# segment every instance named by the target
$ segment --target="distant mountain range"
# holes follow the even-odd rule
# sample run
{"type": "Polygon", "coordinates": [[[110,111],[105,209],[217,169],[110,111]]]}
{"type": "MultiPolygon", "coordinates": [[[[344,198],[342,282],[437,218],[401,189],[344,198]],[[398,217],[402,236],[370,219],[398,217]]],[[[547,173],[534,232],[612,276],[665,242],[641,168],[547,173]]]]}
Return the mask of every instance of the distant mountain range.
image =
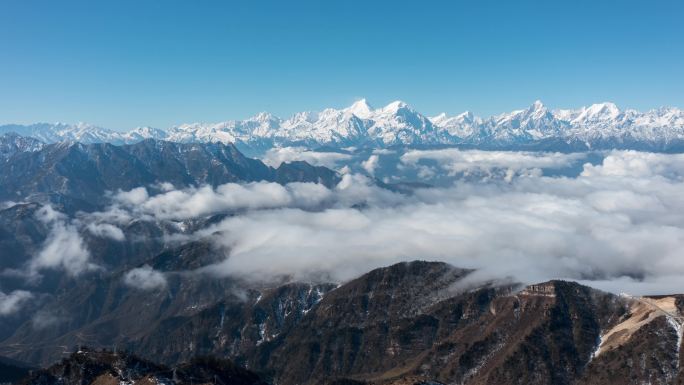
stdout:
{"type": "Polygon", "coordinates": [[[359,100],[347,108],[339,109],[329,108],[319,112],[300,112],[287,119],[282,119],[268,113],[262,113],[245,120],[233,120],[217,123],[198,123],[184,124],[163,130],[147,127],[139,127],[127,132],[119,132],[82,123],[76,125],[40,123],[29,125],[0,125],[0,133],[14,133],[49,143],[64,141],[77,141],[84,143],[132,144],[150,138],[182,143],[203,142],[234,143],[255,148],[295,145],[308,146],[359,147],[418,146],[460,145],[482,148],[503,148],[536,147],[542,149],[588,149],[629,148],[662,151],[677,151],[684,148],[684,111],[677,108],[661,108],[645,112],[630,109],[622,110],[612,103],[602,103],[571,110],[551,110],[538,100],[527,108],[482,119],[468,112],[453,116],[442,114],[432,117],[425,116],[401,101],[396,101],[376,110],[364,100],[359,100]]]}
{"type": "Polygon", "coordinates": [[[340,180],[336,172],[323,167],[316,167],[301,161],[283,163],[277,168],[271,167],[258,160],[245,157],[233,144],[213,143],[177,143],[152,139],[147,139],[134,144],[117,146],[109,143],[94,143],[86,144],[68,141],[49,144],[43,144],[34,139],[11,134],[0,137],[0,200],[22,200],[57,203],[68,209],[92,209],[107,201],[106,191],[128,190],[137,187],[169,182],[176,187],[207,185],[216,186],[231,182],[244,182],[267,181],[280,183],[299,182],[323,183],[330,188],[340,180]]]}

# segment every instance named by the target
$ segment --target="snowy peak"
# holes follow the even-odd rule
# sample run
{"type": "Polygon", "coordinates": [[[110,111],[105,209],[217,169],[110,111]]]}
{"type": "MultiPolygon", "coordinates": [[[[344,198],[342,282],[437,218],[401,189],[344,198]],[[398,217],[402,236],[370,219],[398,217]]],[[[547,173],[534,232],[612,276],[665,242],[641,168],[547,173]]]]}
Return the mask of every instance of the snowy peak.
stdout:
{"type": "Polygon", "coordinates": [[[608,116],[613,118],[617,117],[620,113],[620,109],[614,103],[608,102],[603,102],[605,103],[594,104],[585,110],[593,115],[599,115],[608,116]]]}
{"type": "Polygon", "coordinates": [[[597,122],[610,121],[614,121],[618,119],[621,113],[620,109],[613,103],[609,103],[604,103],[594,104],[586,108],[582,108],[577,116],[572,120],[579,123],[597,122]]]}
{"type": "Polygon", "coordinates": [[[466,121],[473,122],[475,118],[474,114],[470,111],[466,111],[456,116],[461,120],[466,121]]]}
{"type": "Polygon", "coordinates": [[[412,108],[402,101],[394,101],[382,108],[374,111],[369,120],[368,132],[369,142],[381,145],[400,145],[439,144],[448,141],[448,132],[435,126],[432,121],[412,108]]]}
{"type": "Polygon", "coordinates": [[[433,117],[429,117],[429,120],[434,124],[439,126],[440,125],[444,123],[445,121],[449,119],[449,118],[445,112],[443,112],[433,117]]]}
{"type": "Polygon", "coordinates": [[[475,117],[473,113],[469,111],[466,111],[458,115],[450,117],[445,113],[442,113],[434,117],[429,118],[433,125],[440,129],[447,131],[448,134],[456,138],[462,138],[474,136],[475,131],[479,129],[478,125],[481,123],[481,118],[475,117]]]}
{"type": "Polygon", "coordinates": [[[467,122],[472,123],[476,118],[473,113],[469,111],[466,111],[453,117],[449,117],[446,113],[443,112],[437,115],[428,119],[435,125],[441,127],[452,122],[467,122]]]}
{"type": "Polygon", "coordinates": [[[508,142],[517,143],[539,140],[550,136],[559,135],[561,130],[567,125],[564,122],[557,120],[541,101],[537,100],[525,110],[518,110],[491,118],[487,120],[483,123],[483,130],[486,134],[487,141],[502,143],[508,142]]]}
{"type": "Polygon", "coordinates": [[[408,105],[402,101],[398,100],[390,103],[386,106],[382,108],[381,112],[383,113],[387,113],[394,114],[398,113],[400,110],[409,108],[408,107],[408,105]]]}
{"type": "Polygon", "coordinates": [[[539,100],[537,100],[528,108],[526,112],[528,116],[538,119],[542,118],[549,113],[549,112],[545,105],[539,100]]]}
{"type": "Polygon", "coordinates": [[[539,110],[544,109],[546,108],[544,104],[541,100],[536,100],[530,107],[531,110],[539,110]]]}
{"type": "Polygon", "coordinates": [[[72,125],[62,123],[0,126],[0,134],[12,132],[48,143],[68,140],[86,143],[107,142],[117,144],[133,143],[150,138],[186,143],[193,142],[237,142],[262,148],[293,145],[314,147],[323,145],[343,148],[348,146],[447,145],[464,144],[485,147],[505,148],[544,141],[572,143],[582,143],[591,148],[658,148],[681,141],[684,149],[684,113],[678,108],[660,108],[645,112],[622,110],[610,102],[597,103],[577,109],[565,109],[551,110],[538,99],[526,108],[482,119],[467,111],[452,117],[444,113],[428,118],[402,101],[394,101],[381,108],[374,109],[366,99],[360,99],[348,107],[340,109],[329,108],[316,112],[299,112],[284,120],[265,111],[245,120],[232,120],[216,123],[189,123],[162,130],[146,127],[140,127],[127,132],[118,132],[83,123],[72,125]]]}
{"type": "Polygon", "coordinates": [[[363,98],[355,102],[349,107],[345,110],[348,112],[362,119],[369,118],[372,114],[374,110],[364,97],[363,98]]]}
{"type": "Polygon", "coordinates": [[[550,112],[541,100],[537,100],[526,109],[512,112],[510,115],[518,115],[522,117],[535,119],[539,119],[544,117],[550,112]]]}
{"type": "Polygon", "coordinates": [[[264,123],[279,122],[282,120],[269,112],[260,112],[254,116],[246,120],[249,120],[247,121],[259,122],[264,123]]]}
{"type": "Polygon", "coordinates": [[[167,136],[167,132],[163,130],[147,126],[142,127],[138,127],[128,132],[122,134],[122,138],[123,137],[129,138],[131,142],[136,140],[155,139],[162,139],[167,136]]]}

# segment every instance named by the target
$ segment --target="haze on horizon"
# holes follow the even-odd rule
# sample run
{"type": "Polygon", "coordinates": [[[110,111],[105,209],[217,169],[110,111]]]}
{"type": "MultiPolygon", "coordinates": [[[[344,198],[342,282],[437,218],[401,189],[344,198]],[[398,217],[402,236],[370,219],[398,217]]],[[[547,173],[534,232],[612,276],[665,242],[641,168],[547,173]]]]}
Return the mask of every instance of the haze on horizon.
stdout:
{"type": "Polygon", "coordinates": [[[459,113],[468,109],[481,117],[522,108],[538,98],[553,108],[571,108],[609,100],[624,108],[647,110],[664,105],[682,107],[684,84],[684,26],[680,20],[684,7],[680,1],[609,1],[598,3],[585,0],[564,4],[528,0],[514,3],[487,1],[472,3],[439,1],[428,6],[406,1],[349,2],[205,2],[201,3],[120,1],[107,3],[81,1],[51,2],[8,1],[0,3],[0,86],[0,123],[84,122],[119,130],[145,125],[162,128],[186,122],[243,119],[265,110],[285,118],[298,111],[347,106],[363,96],[377,107],[399,98],[427,115],[459,113]]]}

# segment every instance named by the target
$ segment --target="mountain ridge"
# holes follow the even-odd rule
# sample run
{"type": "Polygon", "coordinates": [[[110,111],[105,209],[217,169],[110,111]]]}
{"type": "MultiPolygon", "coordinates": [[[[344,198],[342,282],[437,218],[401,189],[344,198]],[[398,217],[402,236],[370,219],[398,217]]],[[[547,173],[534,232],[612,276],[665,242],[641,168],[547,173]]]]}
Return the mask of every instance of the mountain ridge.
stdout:
{"type": "MultiPolygon", "coordinates": [[[[335,171],[300,161],[285,163],[276,168],[267,165],[259,160],[246,157],[233,144],[213,143],[180,143],[151,139],[146,139],[134,144],[117,146],[109,143],[84,143],[68,141],[39,145],[29,141],[30,145],[22,150],[12,145],[7,146],[9,156],[5,159],[0,158],[0,199],[9,200],[23,199],[58,202],[65,198],[83,209],[92,208],[107,201],[106,193],[169,182],[176,187],[208,185],[215,186],[232,182],[250,182],[267,181],[285,184],[291,182],[311,182],[322,183],[329,187],[337,184],[339,177],[335,171]]],[[[0,144],[4,142],[0,136],[0,144]]]]}
{"type": "Polygon", "coordinates": [[[402,101],[395,101],[381,108],[373,107],[363,98],[343,109],[327,108],[318,112],[298,112],[285,120],[265,111],[245,120],[231,120],[215,123],[185,123],[164,130],[148,127],[139,127],[124,133],[82,123],[71,125],[63,123],[40,123],[29,125],[0,125],[0,134],[13,132],[23,136],[33,137],[46,143],[68,140],[89,143],[131,144],[150,138],[184,143],[201,142],[239,143],[254,147],[269,147],[294,145],[347,147],[351,146],[376,147],[401,146],[468,145],[486,147],[507,147],[559,140],[568,144],[579,143],[590,149],[646,147],[657,150],[667,149],[673,143],[684,142],[684,110],[672,107],[663,107],[642,112],[632,109],[621,109],[611,102],[597,103],[576,109],[550,109],[538,100],[526,108],[484,118],[476,116],[468,111],[452,116],[443,113],[433,117],[423,115],[402,101]]]}
{"type": "MultiPolygon", "coordinates": [[[[0,344],[1,353],[17,352],[14,346],[35,346],[31,354],[43,350],[42,362],[50,362],[62,354],[61,348],[50,353],[49,346],[75,346],[96,330],[107,330],[94,348],[120,348],[170,366],[201,354],[229,358],[274,384],[315,384],[347,378],[361,384],[450,383],[483,384],[572,384],[675,383],[684,379],[680,363],[681,325],[670,320],[684,313],[684,296],[675,295],[638,299],[610,294],[569,281],[553,280],[523,287],[509,282],[475,282],[467,280],[472,271],[437,262],[411,261],[375,269],[340,285],[293,282],[274,287],[249,287],[241,299],[225,289],[239,282],[227,282],[209,291],[213,284],[202,278],[179,277],[177,296],[166,295],[164,290],[147,294],[147,305],[135,300],[141,293],[127,294],[102,314],[91,307],[91,318],[76,328],[34,336],[28,323],[21,334],[0,344]],[[157,324],[146,326],[145,316],[158,306],[185,309],[179,313],[168,313],[157,324]],[[216,298],[199,307],[183,292],[199,290],[216,298]],[[138,330],[128,332],[122,314],[139,314],[143,319],[128,319],[138,330]],[[659,310],[668,303],[672,314],[659,310]],[[638,359],[645,354],[655,359],[638,359]]],[[[77,309],[80,302],[93,303],[95,297],[116,295],[120,283],[112,279],[113,287],[91,290],[75,289],[61,298],[77,309]]],[[[185,254],[190,260],[202,254],[185,254]]]]}

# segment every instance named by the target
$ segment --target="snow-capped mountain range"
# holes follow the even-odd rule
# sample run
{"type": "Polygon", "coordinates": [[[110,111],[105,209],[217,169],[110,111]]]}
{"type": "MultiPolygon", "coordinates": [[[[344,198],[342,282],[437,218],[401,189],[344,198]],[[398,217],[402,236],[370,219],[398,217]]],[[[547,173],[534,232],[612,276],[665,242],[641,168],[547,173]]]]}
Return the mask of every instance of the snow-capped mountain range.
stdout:
{"type": "Polygon", "coordinates": [[[0,134],[12,132],[48,143],[67,140],[88,143],[107,142],[117,144],[134,143],[148,138],[161,139],[176,142],[232,142],[242,145],[264,148],[293,145],[312,147],[327,146],[342,148],[353,146],[365,147],[459,145],[489,148],[500,148],[541,145],[570,146],[577,148],[631,148],[663,150],[684,146],[684,111],[677,108],[661,108],[645,112],[630,109],[622,110],[612,103],[602,103],[571,110],[551,110],[538,100],[527,108],[482,119],[468,112],[453,116],[441,115],[426,117],[402,101],[395,101],[382,108],[373,108],[363,99],[344,109],[329,108],[319,112],[300,112],[287,119],[282,119],[268,113],[262,113],[245,120],[233,120],[217,123],[198,123],[184,124],[164,130],[147,127],[139,127],[127,132],[120,132],[81,123],[75,125],[41,123],[30,125],[0,125],[0,134]]]}

